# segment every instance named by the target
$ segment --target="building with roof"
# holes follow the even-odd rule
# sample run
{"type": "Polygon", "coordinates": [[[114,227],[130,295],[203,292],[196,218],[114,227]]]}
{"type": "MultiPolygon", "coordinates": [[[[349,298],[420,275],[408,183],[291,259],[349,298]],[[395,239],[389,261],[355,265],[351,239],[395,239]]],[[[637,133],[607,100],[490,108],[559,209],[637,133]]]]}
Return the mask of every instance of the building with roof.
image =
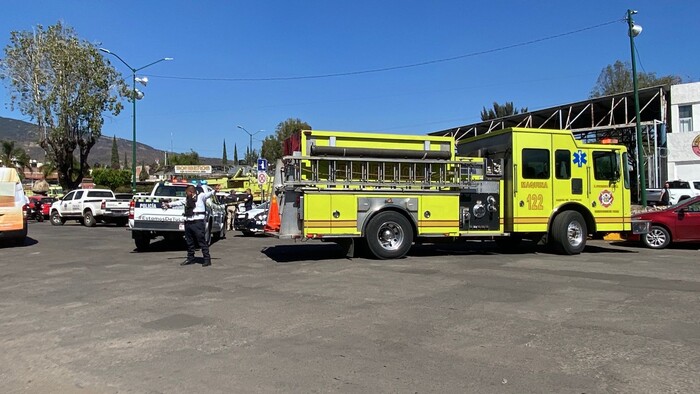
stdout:
{"type": "MultiPolygon", "coordinates": [[[[665,85],[639,89],[640,120],[642,131],[643,160],[648,188],[661,186],[666,180],[679,179],[700,179],[700,101],[700,82],[669,86],[665,85]]],[[[588,142],[611,141],[626,145],[630,155],[633,179],[638,179],[638,169],[636,131],[636,118],[633,91],[605,96],[480,122],[429,133],[433,135],[449,135],[459,140],[511,127],[520,127],[571,130],[575,137],[588,142]]],[[[638,189],[635,181],[634,190],[638,189]]]]}

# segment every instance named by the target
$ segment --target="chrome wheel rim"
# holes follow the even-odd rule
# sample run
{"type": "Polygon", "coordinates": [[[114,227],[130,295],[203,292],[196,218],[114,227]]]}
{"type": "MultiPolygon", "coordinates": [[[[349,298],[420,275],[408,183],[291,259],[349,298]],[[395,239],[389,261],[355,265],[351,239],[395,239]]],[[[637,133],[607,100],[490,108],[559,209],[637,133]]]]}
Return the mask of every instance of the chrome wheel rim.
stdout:
{"type": "Polygon", "coordinates": [[[386,250],[396,250],[403,244],[404,240],[404,232],[401,226],[394,222],[390,221],[382,223],[377,232],[377,238],[381,247],[386,250]]]}
{"type": "Polygon", "coordinates": [[[656,247],[660,247],[664,245],[667,241],[666,236],[664,232],[658,229],[652,229],[646,236],[646,240],[649,246],[656,247]]]}
{"type": "Polygon", "coordinates": [[[584,236],[582,227],[578,221],[573,221],[568,224],[567,230],[567,238],[570,245],[574,247],[577,247],[581,245],[584,239],[584,236]]]}

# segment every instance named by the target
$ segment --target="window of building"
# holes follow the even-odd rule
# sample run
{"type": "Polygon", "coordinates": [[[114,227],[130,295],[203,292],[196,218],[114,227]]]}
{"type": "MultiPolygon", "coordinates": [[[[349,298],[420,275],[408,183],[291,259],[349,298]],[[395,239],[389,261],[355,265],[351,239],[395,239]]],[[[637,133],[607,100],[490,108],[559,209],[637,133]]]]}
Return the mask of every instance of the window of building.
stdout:
{"type": "Polygon", "coordinates": [[[549,168],[549,150],[545,149],[523,149],[522,154],[522,177],[526,179],[547,179],[550,177],[549,168]]]}
{"type": "Polygon", "coordinates": [[[570,179],[571,175],[571,154],[569,150],[555,150],[555,177],[558,179],[570,179]]]}
{"type": "Polygon", "coordinates": [[[690,105],[682,105],[684,106],[679,106],[679,110],[680,132],[688,132],[693,131],[692,107],[691,105],[690,105]]]}

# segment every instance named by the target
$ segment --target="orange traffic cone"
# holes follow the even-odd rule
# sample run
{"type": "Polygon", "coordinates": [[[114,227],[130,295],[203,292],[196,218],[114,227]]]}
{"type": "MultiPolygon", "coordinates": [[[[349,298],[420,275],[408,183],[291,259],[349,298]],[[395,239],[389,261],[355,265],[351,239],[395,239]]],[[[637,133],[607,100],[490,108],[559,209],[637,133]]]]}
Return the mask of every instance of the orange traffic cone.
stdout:
{"type": "Polygon", "coordinates": [[[280,218],[279,209],[276,196],[273,195],[270,203],[270,207],[268,213],[267,222],[263,229],[267,232],[278,232],[280,229],[280,218]]]}

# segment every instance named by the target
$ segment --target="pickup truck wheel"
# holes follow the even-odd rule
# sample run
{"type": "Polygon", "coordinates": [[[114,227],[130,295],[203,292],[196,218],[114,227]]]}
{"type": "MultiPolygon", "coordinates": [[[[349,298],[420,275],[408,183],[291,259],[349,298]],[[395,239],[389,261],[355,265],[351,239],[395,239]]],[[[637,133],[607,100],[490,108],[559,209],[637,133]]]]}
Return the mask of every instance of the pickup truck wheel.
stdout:
{"type": "Polygon", "coordinates": [[[134,240],[137,251],[141,252],[146,250],[149,248],[150,242],[150,238],[148,234],[144,234],[140,232],[135,232],[133,235],[134,240]]]}
{"type": "Polygon", "coordinates": [[[557,216],[554,220],[551,232],[551,237],[555,245],[559,252],[569,255],[580,254],[585,247],[587,238],[587,229],[586,224],[581,214],[575,211],[565,211],[557,216]]]}
{"type": "Polygon", "coordinates": [[[83,216],[83,224],[87,227],[93,227],[96,225],[96,221],[91,211],[86,211],[83,216]]]}
{"type": "Polygon", "coordinates": [[[369,223],[366,229],[366,238],[369,249],[376,258],[383,259],[390,259],[403,257],[410,249],[413,241],[413,229],[409,221],[402,215],[396,212],[390,211],[378,213],[369,223]]]}
{"type": "Polygon", "coordinates": [[[62,225],[65,223],[65,219],[61,218],[58,212],[57,211],[53,211],[50,216],[50,221],[52,225],[57,226],[62,225]]]}

